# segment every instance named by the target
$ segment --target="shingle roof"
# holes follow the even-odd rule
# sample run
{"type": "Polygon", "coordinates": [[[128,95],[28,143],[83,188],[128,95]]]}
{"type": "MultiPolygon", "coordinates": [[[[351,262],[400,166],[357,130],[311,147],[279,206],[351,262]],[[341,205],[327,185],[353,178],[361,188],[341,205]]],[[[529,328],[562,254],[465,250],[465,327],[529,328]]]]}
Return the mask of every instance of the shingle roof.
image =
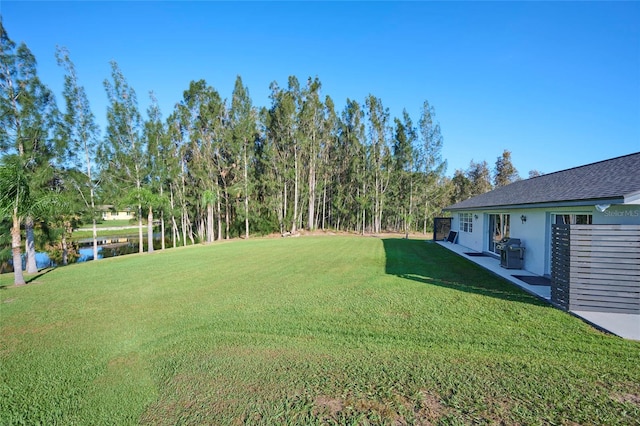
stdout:
{"type": "Polygon", "coordinates": [[[631,197],[640,196],[640,152],[540,176],[516,182],[447,207],[445,210],[460,210],[485,207],[503,207],[538,204],[606,200],[616,200],[621,203],[631,197]]]}

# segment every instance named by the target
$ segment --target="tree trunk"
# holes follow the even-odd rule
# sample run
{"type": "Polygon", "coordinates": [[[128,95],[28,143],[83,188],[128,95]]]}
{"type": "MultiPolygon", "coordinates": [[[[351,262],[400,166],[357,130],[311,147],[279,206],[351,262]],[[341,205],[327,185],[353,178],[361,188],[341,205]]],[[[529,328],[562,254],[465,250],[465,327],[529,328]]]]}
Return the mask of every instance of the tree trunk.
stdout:
{"type": "Polygon", "coordinates": [[[220,198],[221,200],[220,190],[218,185],[216,185],[217,205],[217,219],[218,235],[217,240],[221,240],[222,238],[222,212],[221,203],[220,198]]]}
{"type": "Polygon", "coordinates": [[[177,247],[177,242],[179,239],[179,229],[175,220],[175,216],[172,215],[171,219],[172,225],[172,247],[175,248],[177,247]]]}
{"type": "Polygon", "coordinates": [[[208,201],[207,206],[207,235],[206,239],[207,243],[212,243],[214,240],[214,207],[212,203],[208,201]]]}
{"type": "MultiPolygon", "coordinates": [[[[192,245],[195,245],[195,241],[194,241],[192,229],[191,224],[188,217],[188,215],[187,213],[186,220],[186,225],[188,229],[188,235],[192,245]]],[[[185,241],[185,246],[186,244],[186,239],[185,241]]]]}
{"type": "Polygon", "coordinates": [[[153,242],[153,210],[151,206],[150,206],[148,211],[147,222],[147,230],[148,236],[147,234],[148,246],[148,252],[151,253],[154,251],[153,242]]]}
{"type": "Polygon", "coordinates": [[[380,198],[380,191],[379,172],[377,169],[378,164],[375,164],[376,168],[375,174],[374,189],[374,195],[373,218],[373,233],[379,233],[378,214],[380,206],[379,204],[380,198]]]}
{"type": "Polygon", "coordinates": [[[182,185],[181,200],[182,214],[181,223],[182,227],[183,239],[183,245],[186,246],[187,244],[187,224],[188,216],[185,198],[186,189],[185,188],[185,169],[184,158],[183,160],[181,177],[182,185]]]}
{"type": "Polygon", "coordinates": [[[366,185],[363,181],[362,194],[362,198],[363,202],[361,207],[362,211],[361,213],[362,223],[362,235],[365,235],[366,219],[366,208],[364,204],[364,200],[366,200],[366,185]]]}
{"type": "Polygon", "coordinates": [[[247,153],[246,142],[245,140],[244,153],[244,186],[245,196],[244,200],[245,216],[245,239],[249,239],[249,204],[248,181],[248,168],[247,153]]]}
{"type": "MultiPolygon", "coordinates": [[[[165,250],[165,230],[164,209],[164,205],[161,209],[160,216],[161,236],[161,250],[165,250]]],[[[163,198],[163,185],[161,185],[160,188],[160,195],[161,201],[163,198]]]]}
{"type": "Polygon", "coordinates": [[[68,248],[66,236],[66,232],[67,231],[63,232],[61,238],[62,258],[62,265],[67,267],[68,263],[68,248]]]}
{"type": "Polygon", "coordinates": [[[139,253],[143,253],[144,251],[143,231],[142,216],[142,208],[141,204],[138,204],[138,224],[139,244],[139,253]]]}
{"type": "Polygon", "coordinates": [[[285,228],[284,227],[285,222],[287,218],[288,200],[288,193],[287,182],[286,177],[282,180],[284,180],[283,185],[283,195],[282,208],[283,206],[282,213],[282,218],[281,233],[283,233],[285,228]]]}
{"type": "Polygon", "coordinates": [[[294,144],[294,177],[295,175],[294,184],[294,210],[291,230],[291,234],[295,234],[297,230],[298,211],[299,185],[299,177],[298,154],[297,145],[294,144]]]}
{"type": "Polygon", "coordinates": [[[171,213],[172,235],[172,244],[173,248],[176,248],[178,236],[178,228],[175,220],[174,209],[174,205],[173,186],[174,185],[170,184],[170,201],[171,213]]]}
{"type": "Polygon", "coordinates": [[[86,139],[83,139],[84,146],[85,150],[85,158],[87,169],[87,175],[90,187],[90,199],[92,219],[92,237],[93,257],[93,261],[98,260],[97,228],[96,220],[95,215],[96,215],[94,187],[92,179],[91,168],[91,160],[90,156],[89,149],[86,139]]]}
{"type": "Polygon", "coordinates": [[[26,283],[24,279],[22,266],[21,245],[20,222],[19,218],[14,210],[13,219],[13,225],[11,229],[12,241],[12,252],[14,272],[14,285],[25,285],[26,283]]]}
{"type": "Polygon", "coordinates": [[[199,217],[197,221],[197,231],[196,233],[200,241],[206,241],[206,219],[203,213],[199,212],[199,217]]]}
{"type": "Polygon", "coordinates": [[[97,233],[97,225],[95,217],[95,210],[94,212],[94,216],[92,219],[92,236],[93,256],[93,260],[98,260],[98,254],[97,233]]]}
{"type": "Polygon", "coordinates": [[[230,216],[229,203],[229,199],[228,194],[225,187],[225,195],[226,199],[225,208],[225,239],[228,240],[230,239],[230,216]]]}
{"type": "Polygon", "coordinates": [[[161,211],[160,226],[161,224],[161,249],[164,250],[165,250],[165,228],[164,213],[165,212],[161,211]]]}
{"type": "Polygon", "coordinates": [[[424,222],[423,230],[423,234],[426,235],[427,230],[427,226],[428,208],[428,199],[425,203],[424,222]]]}
{"type": "Polygon", "coordinates": [[[65,221],[64,223],[62,237],[61,235],[62,257],[62,263],[64,266],[68,265],[68,250],[67,237],[67,233],[71,234],[72,230],[71,229],[70,231],[71,225],[69,221],[65,221]]]}
{"type": "Polygon", "coordinates": [[[327,189],[326,176],[323,183],[324,189],[323,187],[323,192],[322,213],[322,230],[325,230],[326,212],[327,193],[327,189]]]}
{"type": "Polygon", "coordinates": [[[315,164],[315,159],[311,158],[309,166],[309,176],[308,183],[309,187],[308,208],[308,228],[311,232],[315,227],[315,197],[316,187],[315,164]]]}
{"type": "Polygon", "coordinates": [[[384,200],[381,195],[379,207],[377,223],[378,233],[380,233],[381,232],[383,216],[384,200]]]}
{"type": "Polygon", "coordinates": [[[188,216],[186,210],[186,206],[183,206],[182,219],[181,221],[183,238],[183,245],[186,246],[187,244],[187,232],[188,216]]]}
{"type": "Polygon", "coordinates": [[[225,201],[225,239],[228,240],[230,239],[230,217],[229,200],[229,196],[228,189],[225,177],[224,178],[224,174],[222,178],[223,188],[223,194],[225,201]]]}
{"type": "Polygon", "coordinates": [[[26,246],[26,272],[30,274],[38,272],[36,261],[35,239],[34,230],[34,222],[32,216],[27,216],[25,220],[26,246]]]}
{"type": "Polygon", "coordinates": [[[413,198],[413,178],[411,175],[410,180],[410,190],[409,205],[408,218],[406,226],[406,232],[405,236],[408,240],[410,230],[412,223],[413,198]]]}

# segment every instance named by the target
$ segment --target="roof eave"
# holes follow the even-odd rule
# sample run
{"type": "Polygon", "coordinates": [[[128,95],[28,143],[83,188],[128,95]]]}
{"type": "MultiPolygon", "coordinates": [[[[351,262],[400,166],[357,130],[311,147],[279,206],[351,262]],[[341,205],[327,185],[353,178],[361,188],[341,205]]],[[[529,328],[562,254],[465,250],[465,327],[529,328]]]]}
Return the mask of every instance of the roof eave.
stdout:
{"type": "MultiPolygon", "coordinates": [[[[578,207],[583,206],[594,206],[597,204],[629,204],[626,197],[616,197],[612,198],[603,198],[583,200],[558,201],[550,202],[513,204],[501,205],[492,205],[465,207],[453,208],[450,206],[442,210],[444,211],[462,211],[495,210],[508,210],[523,209],[546,208],[578,207]]],[[[639,193],[637,201],[640,201],[640,195],[639,193]]]]}
{"type": "Polygon", "coordinates": [[[625,195],[624,200],[624,204],[640,204],[640,191],[637,191],[637,192],[625,195]]]}

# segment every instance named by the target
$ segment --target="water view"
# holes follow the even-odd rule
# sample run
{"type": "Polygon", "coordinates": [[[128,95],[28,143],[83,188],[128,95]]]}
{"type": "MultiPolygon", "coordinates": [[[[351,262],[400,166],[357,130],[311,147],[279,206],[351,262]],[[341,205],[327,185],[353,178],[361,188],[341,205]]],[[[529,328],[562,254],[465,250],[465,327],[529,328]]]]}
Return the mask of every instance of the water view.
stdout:
{"type": "MultiPolygon", "coordinates": [[[[98,259],[108,258],[118,256],[136,253],[139,251],[139,239],[137,235],[131,236],[98,237],[98,259]]],[[[93,260],[93,242],[92,238],[78,239],[78,251],[79,257],[74,261],[68,261],[71,263],[83,262],[93,260]]],[[[55,262],[52,261],[48,253],[44,252],[36,252],[36,264],[39,269],[56,266],[55,262]]],[[[154,249],[161,249],[160,233],[154,233],[154,237],[153,241],[154,249]]],[[[25,266],[23,259],[23,267],[25,266]]]]}

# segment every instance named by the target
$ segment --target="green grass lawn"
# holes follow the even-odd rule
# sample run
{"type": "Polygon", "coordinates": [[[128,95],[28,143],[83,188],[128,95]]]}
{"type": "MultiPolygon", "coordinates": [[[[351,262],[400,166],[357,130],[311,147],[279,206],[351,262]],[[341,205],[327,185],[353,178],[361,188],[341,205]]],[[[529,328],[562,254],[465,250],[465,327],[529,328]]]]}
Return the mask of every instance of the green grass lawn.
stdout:
{"type": "Polygon", "coordinates": [[[640,344],[601,333],[579,320],[547,305],[433,243],[412,240],[353,237],[306,237],[252,240],[189,247],[68,266],[35,276],[26,287],[11,287],[12,275],[1,275],[0,308],[0,424],[514,424],[640,424],[640,344]]]}
{"type": "MultiPolygon", "coordinates": [[[[124,229],[102,230],[98,229],[97,234],[98,237],[127,237],[138,238],[138,228],[122,228],[124,229]]],[[[92,239],[93,235],[92,231],[81,230],[77,230],[73,232],[72,237],[73,240],[79,240],[92,239]]],[[[147,231],[146,225],[143,229],[143,234],[146,239],[147,231]]]]}
{"type": "MultiPolygon", "coordinates": [[[[108,220],[97,224],[97,234],[99,237],[136,236],[138,235],[137,222],[132,222],[125,219],[119,220],[108,220]],[[122,229],[114,229],[112,228],[125,227],[122,229]],[[134,226],[137,228],[129,228],[134,226]]],[[[74,230],[72,236],[73,240],[85,239],[93,237],[92,225],[90,224],[85,224],[79,229],[74,230]]],[[[147,233],[147,228],[146,224],[143,224],[143,232],[145,236],[147,233]]]]}
{"type": "MultiPolygon", "coordinates": [[[[134,226],[138,225],[137,220],[121,219],[115,220],[104,220],[96,225],[98,229],[103,228],[115,227],[126,226],[134,226]]],[[[89,223],[85,225],[84,224],[83,228],[91,228],[93,224],[89,223]]]]}

